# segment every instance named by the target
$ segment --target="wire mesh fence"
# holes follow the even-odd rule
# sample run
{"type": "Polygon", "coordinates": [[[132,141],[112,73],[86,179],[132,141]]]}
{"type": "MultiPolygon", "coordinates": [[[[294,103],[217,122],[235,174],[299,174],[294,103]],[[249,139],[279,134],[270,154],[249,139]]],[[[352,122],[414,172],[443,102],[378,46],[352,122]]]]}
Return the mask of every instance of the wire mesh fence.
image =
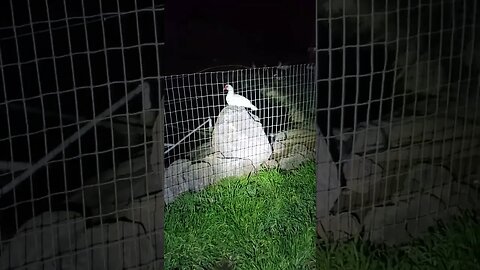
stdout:
{"type": "Polygon", "coordinates": [[[319,236],[339,239],[360,234],[378,243],[396,244],[420,235],[440,219],[445,220],[462,209],[479,210],[480,121],[478,117],[480,56],[477,2],[473,0],[387,1],[317,0],[317,65],[308,64],[177,75],[160,77],[159,46],[163,45],[160,23],[164,11],[163,4],[152,1],[107,2],[97,1],[52,2],[48,1],[2,1],[0,32],[0,189],[0,269],[61,268],[96,269],[161,268],[163,257],[163,205],[190,191],[199,191],[225,177],[250,174],[263,167],[290,170],[313,158],[317,163],[317,211],[319,236]],[[160,87],[165,92],[164,107],[159,94],[160,87]]]}
{"type": "Polygon", "coordinates": [[[317,119],[321,134],[317,142],[317,230],[320,238],[341,239],[357,236],[382,244],[398,244],[420,236],[440,220],[446,221],[463,210],[479,210],[479,177],[480,123],[478,118],[479,70],[478,5],[476,1],[356,1],[342,0],[338,1],[317,1],[317,86],[318,92],[317,119]]]}
{"type": "Polygon", "coordinates": [[[186,191],[199,191],[225,177],[247,175],[263,167],[278,167],[284,169],[292,169],[314,157],[315,137],[315,113],[314,64],[295,65],[246,69],[168,76],[161,78],[165,96],[165,201],[169,203],[186,191]],[[233,93],[227,92],[226,85],[232,85],[233,93]],[[248,101],[244,100],[236,95],[244,96],[248,101]],[[248,108],[251,102],[255,107],[248,108]]]}
{"type": "Polygon", "coordinates": [[[162,191],[163,159],[163,117],[159,91],[159,48],[162,44],[161,22],[164,9],[160,1],[109,1],[2,1],[0,11],[2,19],[0,26],[0,238],[0,269],[102,269],[161,268],[163,259],[163,195],[162,191]]]}

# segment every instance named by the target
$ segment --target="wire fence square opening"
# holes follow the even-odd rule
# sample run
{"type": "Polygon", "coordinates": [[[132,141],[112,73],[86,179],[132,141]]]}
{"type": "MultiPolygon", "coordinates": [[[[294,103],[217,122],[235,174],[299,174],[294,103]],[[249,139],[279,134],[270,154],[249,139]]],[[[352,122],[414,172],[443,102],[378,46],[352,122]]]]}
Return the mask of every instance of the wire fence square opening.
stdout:
{"type": "Polygon", "coordinates": [[[316,81],[318,101],[317,106],[317,122],[322,135],[317,142],[317,237],[324,240],[338,240],[359,237],[377,244],[397,245],[406,243],[425,234],[440,221],[447,222],[464,210],[479,211],[479,174],[478,170],[480,123],[478,118],[479,70],[478,1],[368,1],[318,0],[317,5],[317,74],[316,81]],[[332,152],[335,164],[318,158],[319,149],[332,152]]]}

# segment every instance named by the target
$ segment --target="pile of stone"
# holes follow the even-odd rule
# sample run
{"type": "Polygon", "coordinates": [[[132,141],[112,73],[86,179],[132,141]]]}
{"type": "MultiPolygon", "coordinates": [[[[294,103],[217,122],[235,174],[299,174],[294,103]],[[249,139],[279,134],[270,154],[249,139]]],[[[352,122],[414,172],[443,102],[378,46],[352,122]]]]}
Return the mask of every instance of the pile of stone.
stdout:
{"type": "Polygon", "coordinates": [[[337,199],[319,221],[318,233],[322,236],[337,239],[347,238],[363,232],[373,242],[393,245],[403,243],[424,233],[439,220],[447,221],[462,210],[480,211],[479,169],[476,165],[480,160],[480,127],[473,122],[446,117],[430,116],[420,117],[416,116],[385,122],[362,123],[357,130],[345,130],[337,137],[342,146],[339,170],[345,182],[339,192],[329,192],[337,199]]]}
{"type": "Polygon", "coordinates": [[[194,160],[184,159],[178,159],[165,169],[165,200],[168,204],[184,192],[191,191],[197,192],[225,177],[248,175],[262,168],[277,168],[285,170],[291,170],[297,168],[309,160],[313,160],[315,156],[315,131],[297,129],[283,132],[276,134],[274,141],[271,145],[258,117],[241,107],[227,106],[220,112],[214,127],[211,142],[203,145],[193,151],[194,160]]]}
{"type": "Polygon", "coordinates": [[[110,269],[149,269],[153,268],[155,250],[152,244],[151,237],[140,224],[127,221],[120,221],[89,227],[85,226],[85,220],[80,214],[73,212],[58,211],[39,215],[31,219],[21,226],[16,235],[2,246],[0,258],[0,269],[13,269],[28,266],[28,269],[101,269],[105,268],[110,269]]]}

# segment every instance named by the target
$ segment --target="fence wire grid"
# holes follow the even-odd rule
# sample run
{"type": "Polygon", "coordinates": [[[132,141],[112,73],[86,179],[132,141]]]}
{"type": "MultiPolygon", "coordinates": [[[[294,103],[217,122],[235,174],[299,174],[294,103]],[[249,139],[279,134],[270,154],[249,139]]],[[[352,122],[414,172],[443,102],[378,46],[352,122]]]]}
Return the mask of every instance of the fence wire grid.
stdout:
{"type": "Polygon", "coordinates": [[[163,203],[170,203],[186,192],[197,192],[225,177],[250,174],[263,167],[290,170],[313,158],[317,164],[317,231],[320,238],[342,239],[362,235],[377,243],[398,244],[423,234],[440,219],[446,220],[464,210],[479,210],[480,121],[478,117],[480,66],[480,49],[477,0],[402,1],[398,0],[317,0],[316,33],[316,64],[308,64],[177,75],[161,77],[159,47],[163,45],[161,21],[164,15],[163,2],[147,1],[112,2],[98,1],[75,1],[52,4],[48,1],[2,1],[0,29],[0,124],[0,269],[61,268],[96,269],[163,268],[163,203]],[[226,104],[225,84],[230,84],[236,93],[248,98],[258,111],[226,104]],[[158,89],[165,93],[162,101],[158,89]]]}
{"type": "Polygon", "coordinates": [[[169,203],[186,191],[199,191],[211,184],[225,177],[247,175],[265,167],[279,167],[285,169],[293,169],[307,160],[312,160],[314,156],[315,138],[315,109],[314,64],[302,64],[202,73],[178,75],[162,77],[162,88],[165,92],[165,200],[169,203]],[[227,104],[228,92],[224,89],[227,84],[231,85],[235,94],[247,98],[258,110],[227,104]]]}
{"type": "Polygon", "coordinates": [[[163,195],[162,191],[163,159],[163,115],[159,92],[159,49],[163,44],[163,1],[2,1],[0,11],[0,127],[0,269],[161,269],[163,265],[163,195]]]}
{"type": "Polygon", "coordinates": [[[479,211],[479,174],[480,132],[478,107],[480,62],[479,51],[478,2],[469,0],[389,1],[317,0],[316,84],[319,98],[317,105],[317,123],[321,134],[317,139],[317,230],[319,238],[336,240],[359,236],[380,244],[394,245],[406,242],[422,235],[439,220],[446,221],[463,210],[479,211]],[[327,149],[335,149],[330,157],[327,149]]]}

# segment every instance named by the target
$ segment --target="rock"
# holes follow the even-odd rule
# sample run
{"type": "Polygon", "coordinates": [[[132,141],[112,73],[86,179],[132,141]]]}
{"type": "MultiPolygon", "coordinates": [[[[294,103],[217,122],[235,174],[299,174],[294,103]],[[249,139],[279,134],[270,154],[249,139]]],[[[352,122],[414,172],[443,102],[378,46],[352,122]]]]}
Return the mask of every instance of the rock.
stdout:
{"type": "Polygon", "coordinates": [[[428,96],[423,97],[419,96],[416,102],[405,102],[405,113],[408,115],[413,114],[411,115],[420,116],[435,115],[435,117],[439,116],[438,108],[452,108],[451,102],[448,97],[444,96],[439,96],[436,98],[432,98],[428,96]]]}
{"type": "Polygon", "coordinates": [[[419,56],[419,60],[408,64],[408,68],[403,70],[404,80],[403,84],[407,90],[414,91],[418,94],[422,93],[427,94],[436,95],[438,94],[441,95],[445,93],[437,93],[439,87],[445,84],[445,76],[441,75],[446,73],[440,60],[437,59],[435,60],[430,59],[429,53],[425,53],[419,56]]]}
{"type": "Polygon", "coordinates": [[[317,198],[316,203],[317,217],[321,218],[329,216],[329,213],[335,203],[339,197],[341,190],[341,184],[337,168],[330,154],[328,146],[323,136],[320,132],[316,137],[317,139],[316,144],[317,148],[316,155],[316,162],[317,168],[316,172],[317,184],[317,198]]]}
{"type": "Polygon", "coordinates": [[[283,141],[287,139],[287,131],[283,131],[278,133],[275,135],[275,141],[283,141]]]}
{"type": "Polygon", "coordinates": [[[305,123],[306,121],[306,116],[303,112],[299,110],[294,106],[289,106],[288,115],[289,119],[294,123],[305,123]]]}
{"type": "Polygon", "coordinates": [[[213,153],[213,150],[209,141],[200,145],[194,149],[189,153],[190,158],[189,159],[193,161],[201,160],[203,158],[213,153]]]}
{"type": "MultiPolygon", "coordinates": [[[[244,108],[232,106],[227,106],[220,113],[214,127],[212,138],[212,143],[213,151],[221,153],[224,158],[229,158],[247,160],[256,168],[265,161],[268,160],[272,152],[271,146],[260,122],[255,120],[253,116],[244,108]]],[[[226,167],[227,171],[233,169],[226,167]]]]}
{"type": "Polygon", "coordinates": [[[429,194],[416,194],[413,198],[405,202],[408,204],[407,213],[407,219],[414,219],[422,216],[433,215],[446,209],[446,205],[436,197],[429,194]]]}
{"type": "Polygon", "coordinates": [[[477,41],[476,43],[474,39],[469,39],[465,45],[464,46],[463,63],[472,68],[480,68],[480,46],[477,41]]]}
{"type": "Polygon", "coordinates": [[[471,148],[469,151],[469,157],[459,158],[452,160],[449,168],[451,172],[455,177],[456,179],[460,179],[462,182],[474,184],[480,176],[480,166],[475,166],[475,164],[480,164],[480,148],[471,148]]]}
{"type": "Polygon", "coordinates": [[[291,147],[292,154],[293,153],[307,153],[309,151],[305,145],[298,143],[300,144],[296,144],[291,147]]]}
{"type": "Polygon", "coordinates": [[[375,185],[371,184],[369,189],[365,188],[366,193],[362,193],[361,187],[357,187],[361,192],[352,191],[347,187],[343,187],[340,195],[337,201],[334,205],[332,209],[339,212],[346,211],[350,211],[356,214],[361,218],[365,215],[368,207],[374,205],[380,205],[388,203],[393,203],[392,198],[394,196],[393,192],[397,189],[395,185],[388,185],[383,179],[375,183],[375,185]]]}
{"type": "Polygon", "coordinates": [[[130,203],[128,208],[120,212],[119,213],[119,217],[125,217],[135,222],[141,222],[147,232],[158,232],[158,230],[162,228],[163,222],[164,208],[164,202],[161,192],[156,194],[148,196],[143,197],[135,200],[130,203]]]}
{"type": "Polygon", "coordinates": [[[160,181],[159,177],[151,171],[150,167],[145,168],[149,162],[145,158],[144,153],[139,156],[122,162],[116,165],[115,169],[111,168],[103,171],[98,179],[96,176],[85,181],[86,186],[81,190],[76,192],[70,197],[69,201],[73,203],[82,204],[85,202],[85,206],[89,211],[91,215],[97,215],[111,213],[115,211],[126,207],[131,200],[137,197],[143,196],[147,193],[154,193],[161,190],[160,181]],[[100,214],[100,205],[102,210],[100,214]]]}
{"type": "Polygon", "coordinates": [[[299,167],[303,164],[308,161],[308,158],[299,153],[295,154],[293,154],[287,157],[280,159],[279,163],[278,161],[279,167],[280,169],[285,170],[291,170],[295,169],[299,167]]]}
{"type": "Polygon", "coordinates": [[[251,173],[256,170],[256,168],[251,160],[247,159],[233,158],[227,158],[219,153],[211,154],[202,160],[206,162],[211,165],[211,167],[213,170],[213,178],[215,182],[223,178],[235,176],[240,176],[247,175],[251,173]]]}
{"type": "Polygon", "coordinates": [[[0,269],[16,269],[22,266],[28,269],[75,269],[72,267],[66,267],[74,262],[73,257],[75,244],[78,240],[75,237],[85,230],[85,222],[81,215],[73,212],[60,211],[58,212],[46,212],[38,216],[34,217],[21,226],[15,236],[11,239],[7,241],[2,240],[3,244],[0,254],[0,269]],[[47,260],[53,258],[53,260],[47,260]]]}
{"type": "Polygon", "coordinates": [[[376,158],[377,163],[385,169],[388,167],[388,173],[392,174],[398,170],[402,171],[408,168],[411,164],[438,159],[446,161],[447,166],[451,159],[454,160],[460,158],[465,158],[474,155],[474,153],[469,151],[471,149],[480,149],[480,138],[466,138],[462,140],[454,140],[456,141],[448,140],[444,141],[420,143],[407,146],[403,146],[398,148],[392,148],[387,151],[370,155],[376,158]],[[445,153],[445,149],[449,150],[445,153]]]}
{"type": "Polygon", "coordinates": [[[189,168],[184,172],[184,177],[187,181],[189,185],[189,190],[194,191],[199,191],[203,189],[207,186],[213,183],[213,170],[209,164],[205,162],[200,162],[191,164],[189,168]]]}
{"type": "Polygon", "coordinates": [[[469,210],[480,211],[480,193],[479,189],[464,183],[452,182],[439,185],[426,192],[440,199],[443,204],[448,208],[452,207],[456,207],[463,210],[469,210]]]}
{"type": "Polygon", "coordinates": [[[332,128],[332,135],[335,140],[345,142],[351,139],[353,135],[353,129],[351,128],[342,128],[344,129],[336,128],[332,128]]]}
{"type": "Polygon", "coordinates": [[[165,189],[164,192],[164,196],[165,204],[168,204],[174,201],[178,196],[187,191],[187,190],[184,189],[177,185],[176,186],[172,186],[165,189]]]}
{"type": "Polygon", "coordinates": [[[266,169],[274,169],[278,168],[279,165],[277,161],[273,159],[270,159],[268,160],[263,163],[262,162],[262,167],[266,169]]]}
{"type": "Polygon", "coordinates": [[[152,132],[152,148],[150,156],[150,164],[154,173],[158,176],[163,176],[165,168],[164,167],[164,150],[165,152],[164,145],[164,109],[163,102],[160,102],[160,110],[156,120],[155,121],[152,132]]]}
{"type": "Polygon", "coordinates": [[[315,151],[313,150],[308,149],[304,144],[297,144],[293,146],[292,147],[291,152],[295,154],[297,153],[301,155],[307,159],[308,160],[314,160],[315,158],[315,151]]]}
{"type": "Polygon", "coordinates": [[[405,227],[405,222],[407,215],[407,203],[401,203],[401,204],[379,207],[375,207],[367,213],[363,221],[365,232],[369,240],[377,244],[384,244],[391,246],[407,242],[411,240],[410,236],[405,227]]]}
{"type": "Polygon", "coordinates": [[[173,162],[165,171],[165,190],[164,194],[165,198],[165,202],[169,203],[170,202],[181,194],[189,190],[189,186],[188,182],[184,178],[184,174],[191,165],[191,161],[184,159],[180,159],[173,162]]]}
{"type": "MultiPolygon", "coordinates": [[[[143,154],[139,156],[118,164],[115,170],[111,169],[102,172],[100,176],[100,185],[97,184],[83,189],[83,197],[81,192],[76,192],[68,201],[82,205],[85,201],[85,206],[89,211],[89,216],[94,216],[103,215],[104,219],[114,216],[117,211],[127,208],[129,203],[137,198],[150,194],[158,193],[163,190],[162,183],[164,183],[159,175],[155,172],[151,172],[151,163],[148,162],[143,154]],[[146,171],[145,165],[150,164],[146,171]]],[[[178,185],[183,182],[177,178],[183,179],[181,174],[182,170],[185,166],[185,160],[180,160],[173,163],[165,174],[165,181],[170,185],[178,185]]],[[[96,177],[85,182],[89,183],[96,183],[96,177]]],[[[161,167],[163,170],[163,163],[161,167]]]]}
{"type": "Polygon", "coordinates": [[[153,195],[140,198],[132,202],[119,216],[121,217],[125,217],[135,222],[140,222],[145,229],[147,235],[150,235],[154,251],[155,259],[163,258],[164,255],[163,250],[164,247],[163,242],[163,233],[164,211],[164,197],[162,192],[153,195]]]}
{"type": "Polygon", "coordinates": [[[412,200],[408,202],[408,220],[406,226],[406,230],[413,238],[417,238],[427,233],[429,228],[436,225],[439,218],[446,209],[446,205],[436,197],[428,194],[420,194],[416,196],[412,200]]]}
{"type": "Polygon", "coordinates": [[[321,238],[336,241],[343,240],[347,240],[353,237],[358,236],[361,230],[361,226],[356,217],[346,212],[333,216],[321,217],[317,226],[317,233],[321,238]]]}
{"type": "Polygon", "coordinates": [[[437,219],[446,209],[444,204],[434,196],[427,194],[422,194],[418,193],[410,197],[404,196],[404,200],[400,199],[393,205],[375,207],[366,214],[364,220],[364,224],[365,230],[370,240],[376,243],[384,243],[391,246],[405,243],[426,233],[430,227],[436,225],[437,219]]]}
{"type": "MultiPolygon", "coordinates": [[[[383,125],[387,132],[391,129],[388,138],[390,145],[392,148],[419,143],[432,141],[437,142],[449,141],[448,139],[456,138],[460,141],[458,138],[465,138],[464,131],[469,137],[477,137],[480,133],[480,128],[473,124],[447,116],[440,116],[436,115],[421,117],[409,117],[401,119],[394,119],[392,123],[384,122],[383,125]]],[[[426,155],[429,152],[425,152],[426,155]]]]}
{"type": "Polygon", "coordinates": [[[287,146],[284,142],[275,140],[272,145],[273,149],[273,158],[277,160],[283,158],[281,157],[286,157],[289,153],[290,152],[287,146]]]}
{"type": "MultiPolygon", "coordinates": [[[[343,173],[346,180],[346,187],[355,192],[361,193],[365,194],[372,190],[374,185],[379,183],[382,179],[382,174],[383,170],[380,166],[376,164],[371,160],[367,158],[363,158],[358,155],[354,155],[351,159],[344,163],[342,167],[343,173]]],[[[379,185],[374,188],[378,189],[379,185]]]]}
{"type": "MultiPolygon", "coordinates": [[[[117,269],[126,269],[130,268],[143,269],[151,269],[154,257],[154,252],[152,242],[141,225],[133,222],[126,222],[120,221],[116,223],[108,223],[93,227],[80,235],[76,247],[77,253],[75,266],[79,269],[117,269]]],[[[73,268],[62,267],[62,269],[72,269],[73,268]]]]}
{"type": "Polygon", "coordinates": [[[279,162],[279,165],[282,169],[289,170],[297,168],[304,163],[315,159],[315,152],[313,151],[308,150],[306,146],[301,144],[296,144],[290,148],[290,154],[286,157],[281,158],[279,162]]]}
{"type": "Polygon", "coordinates": [[[295,153],[298,149],[298,147],[302,147],[302,152],[310,152],[315,151],[316,130],[296,129],[292,129],[292,130],[280,132],[276,134],[275,139],[272,145],[273,150],[272,157],[277,160],[295,153]],[[297,149],[293,148],[297,147],[297,149]]]}
{"type": "Polygon", "coordinates": [[[373,123],[369,123],[370,126],[364,127],[365,123],[358,125],[360,126],[355,133],[355,136],[352,136],[353,141],[352,144],[352,154],[360,154],[379,151],[383,150],[386,146],[386,138],[384,130],[379,126],[373,123]]]}
{"type": "Polygon", "coordinates": [[[188,190],[188,186],[186,182],[183,177],[183,175],[191,165],[190,161],[186,159],[179,159],[171,163],[169,167],[165,170],[165,188],[167,188],[178,185],[181,185],[185,187],[185,190],[188,190]]]}
{"type": "Polygon", "coordinates": [[[408,194],[414,192],[426,192],[431,190],[436,187],[449,183],[453,180],[453,177],[449,171],[444,167],[426,163],[421,163],[415,165],[408,173],[407,179],[401,194],[408,194]]]}

